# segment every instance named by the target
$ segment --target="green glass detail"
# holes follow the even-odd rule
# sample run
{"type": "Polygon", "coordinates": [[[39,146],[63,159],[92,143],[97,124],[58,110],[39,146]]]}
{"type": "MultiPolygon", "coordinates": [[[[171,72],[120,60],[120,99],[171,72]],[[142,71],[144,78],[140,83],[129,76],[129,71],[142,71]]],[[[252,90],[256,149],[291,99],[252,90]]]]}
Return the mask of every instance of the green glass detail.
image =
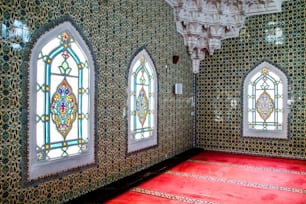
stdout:
{"type": "Polygon", "coordinates": [[[43,55],[43,54],[41,51],[38,56],[38,60],[41,59],[46,63],[48,59],[48,55],[43,55]]]}
{"type": "Polygon", "coordinates": [[[143,84],[141,85],[145,84],[146,81],[143,75],[140,77],[140,84],[143,84]]]}
{"type": "Polygon", "coordinates": [[[60,68],[59,69],[61,73],[62,74],[69,75],[72,69],[70,68],[68,62],[67,61],[63,61],[62,65],[58,67],[60,68]]]}

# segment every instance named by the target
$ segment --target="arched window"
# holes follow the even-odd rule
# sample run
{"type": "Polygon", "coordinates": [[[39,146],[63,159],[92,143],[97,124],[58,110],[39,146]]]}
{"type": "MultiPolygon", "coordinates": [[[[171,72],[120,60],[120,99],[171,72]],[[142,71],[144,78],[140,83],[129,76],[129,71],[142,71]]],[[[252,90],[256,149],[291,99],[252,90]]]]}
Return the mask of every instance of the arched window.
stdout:
{"type": "Polygon", "coordinates": [[[146,49],[142,49],[133,59],[130,64],[129,70],[128,85],[128,148],[127,152],[129,153],[141,150],[150,147],[157,145],[157,100],[158,94],[157,89],[158,85],[157,76],[154,64],[151,58],[146,49]]]}
{"type": "Polygon", "coordinates": [[[267,62],[263,62],[257,66],[250,72],[247,75],[244,80],[243,87],[243,137],[250,137],[273,138],[284,139],[288,138],[288,117],[289,109],[287,108],[288,92],[288,80],[286,75],[278,68],[267,62]]]}
{"type": "Polygon", "coordinates": [[[70,22],[64,22],[40,37],[36,43],[32,50],[30,62],[30,83],[29,110],[30,114],[29,121],[29,171],[28,173],[29,179],[34,179],[89,164],[94,162],[94,68],[92,56],[85,42],[77,31],[70,22]]]}

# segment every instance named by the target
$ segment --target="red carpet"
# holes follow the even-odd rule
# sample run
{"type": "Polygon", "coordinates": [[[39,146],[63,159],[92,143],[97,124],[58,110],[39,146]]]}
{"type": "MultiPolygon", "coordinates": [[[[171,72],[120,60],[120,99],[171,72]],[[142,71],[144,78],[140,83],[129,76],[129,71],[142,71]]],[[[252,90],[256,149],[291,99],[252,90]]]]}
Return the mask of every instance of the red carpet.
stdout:
{"type": "Polygon", "coordinates": [[[130,204],[171,203],[214,203],[239,204],[306,204],[306,161],[264,157],[239,155],[215,152],[204,152],[180,164],[166,172],[122,194],[107,202],[109,204],[130,204]]]}

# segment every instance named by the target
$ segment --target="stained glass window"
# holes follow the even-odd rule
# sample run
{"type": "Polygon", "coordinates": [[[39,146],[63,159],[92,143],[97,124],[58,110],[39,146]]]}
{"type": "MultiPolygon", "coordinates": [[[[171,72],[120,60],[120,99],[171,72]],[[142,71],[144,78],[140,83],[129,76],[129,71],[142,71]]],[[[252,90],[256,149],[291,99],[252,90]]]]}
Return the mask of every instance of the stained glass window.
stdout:
{"type": "Polygon", "coordinates": [[[283,138],[287,137],[287,117],[288,113],[286,104],[287,100],[287,76],[277,68],[269,63],[265,62],[258,66],[251,72],[247,76],[244,83],[244,136],[267,137],[283,138]]]}
{"type": "MultiPolygon", "coordinates": [[[[66,22],[41,37],[34,48],[31,59],[31,82],[32,86],[30,103],[36,106],[30,108],[32,117],[30,132],[35,138],[30,140],[31,147],[30,148],[30,164],[38,165],[65,159],[67,161],[58,169],[65,170],[71,168],[69,162],[76,166],[84,165],[84,161],[76,162],[72,162],[71,157],[84,155],[92,160],[93,156],[93,112],[94,114],[93,97],[94,90],[93,81],[93,64],[90,53],[87,46],[78,33],[70,23],[66,22]]],[[[93,161],[86,161],[87,164],[93,161]]]]}
{"type": "Polygon", "coordinates": [[[153,146],[157,144],[157,80],[156,73],[153,62],[145,49],[144,49],[136,55],[132,61],[129,73],[129,93],[128,128],[129,128],[128,135],[128,152],[132,152],[136,151],[153,146]]]}

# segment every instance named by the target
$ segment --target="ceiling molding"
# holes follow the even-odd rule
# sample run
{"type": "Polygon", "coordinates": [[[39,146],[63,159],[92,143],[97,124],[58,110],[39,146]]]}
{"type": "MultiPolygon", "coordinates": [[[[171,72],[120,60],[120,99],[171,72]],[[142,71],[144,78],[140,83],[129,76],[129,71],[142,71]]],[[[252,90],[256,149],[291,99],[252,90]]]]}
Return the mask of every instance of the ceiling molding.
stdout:
{"type": "Polygon", "coordinates": [[[191,57],[193,66],[193,71],[195,74],[199,73],[200,61],[205,59],[206,52],[213,56],[214,51],[221,48],[221,41],[224,39],[238,37],[240,29],[243,27],[246,17],[250,16],[281,12],[281,3],[287,0],[164,0],[173,8],[174,14],[174,20],[176,24],[177,30],[184,38],[184,44],[188,47],[188,51],[191,57]]]}

